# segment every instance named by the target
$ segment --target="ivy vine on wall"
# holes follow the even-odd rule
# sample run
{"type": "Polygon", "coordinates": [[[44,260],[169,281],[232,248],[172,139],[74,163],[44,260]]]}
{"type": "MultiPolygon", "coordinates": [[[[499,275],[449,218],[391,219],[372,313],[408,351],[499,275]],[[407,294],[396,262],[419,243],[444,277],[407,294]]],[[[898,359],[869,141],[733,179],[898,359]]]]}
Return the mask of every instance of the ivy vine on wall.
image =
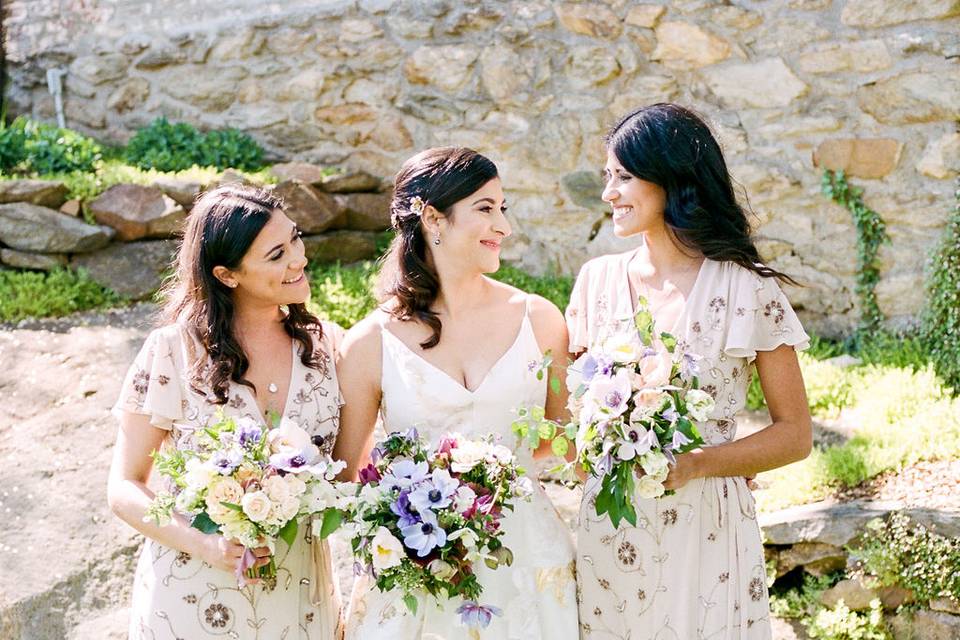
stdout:
{"type": "Polygon", "coordinates": [[[849,184],[843,171],[834,171],[827,169],[822,176],[821,188],[823,193],[849,210],[852,216],[857,235],[857,269],[855,290],[858,296],[860,313],[860,319],[857,331],[857,342],[861,343],[874,337],[881,331],[883,316],[878,305],[875,290],[880,274],[879,249],[882,244],[889,242],[885,224],[879,214],[864,203],[862,196],[864,190],[849,184]]]}

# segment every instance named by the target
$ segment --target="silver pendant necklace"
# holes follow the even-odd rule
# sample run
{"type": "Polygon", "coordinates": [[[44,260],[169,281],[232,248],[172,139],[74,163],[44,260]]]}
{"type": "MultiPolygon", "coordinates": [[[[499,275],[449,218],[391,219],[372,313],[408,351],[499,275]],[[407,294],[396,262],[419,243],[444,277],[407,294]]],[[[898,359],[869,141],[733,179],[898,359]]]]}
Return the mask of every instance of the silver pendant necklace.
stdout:
{"type": "Polygon", "coordinates": [[[278,389],[278,387],[275,383],[271,382],[270,381],[267,388],[270,393],[277,393],[278,389]]]}

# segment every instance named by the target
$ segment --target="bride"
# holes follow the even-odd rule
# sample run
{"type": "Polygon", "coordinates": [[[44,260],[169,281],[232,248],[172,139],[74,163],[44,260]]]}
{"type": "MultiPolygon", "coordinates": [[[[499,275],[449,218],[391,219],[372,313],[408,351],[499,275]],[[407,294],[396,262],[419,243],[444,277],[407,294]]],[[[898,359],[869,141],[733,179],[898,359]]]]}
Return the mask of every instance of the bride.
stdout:
{"type": "MultiPolygon", "coordinates": [[[[426,150],[407,160],[396,177],[391,212],[395,234],[381,278],[383,305],[349,331],[342,345],[337,370],[345,401],[333,457],[346,461],[345,477],[354,478],[363,457],[365,463],[378,413],[387,433],[414,427],[435,446],[442,435],[453,430],[472,438],[495,432],[508,447],[517,441],[510,430],[515,407],[546,403],[548,415],[561,413],[566,398],[547,392],[547,379],[537,379],[537,368],[546,351],[566,355],[566,329],[563,316],[552,303],[484,276],[499,269],[501,242],[511,234],[501,183],[494,163],[470,149],[451,147],[426,150]]],[[[497,608],[488,627],[469,631],[460,624],[454,601],[437,606],[432,598],[420,598],[415,615],[409,611],[396,592],[381,592],[363,575],[355,584],[346,638],[404,640],[421,638],[574,639],[578,634],[572,542],[569,533],[539,485],[531,502],[521,502],[503,519],[504,543],[514,554],[513,566],[492,570],[474,567],[484,589],[483,602],[497,608]]],[[[532,469],[531,453],[515,448],[522,467],[532,469]]],[[[564,358],[558,358],[556,376],[564,358]]]]}

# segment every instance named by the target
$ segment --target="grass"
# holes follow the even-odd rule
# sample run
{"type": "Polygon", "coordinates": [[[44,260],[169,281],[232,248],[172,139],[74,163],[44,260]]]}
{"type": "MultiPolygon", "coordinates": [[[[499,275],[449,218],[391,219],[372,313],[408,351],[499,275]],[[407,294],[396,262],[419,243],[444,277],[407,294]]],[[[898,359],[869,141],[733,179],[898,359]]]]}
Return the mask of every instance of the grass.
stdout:
{"type": "Polygon", "coordinates": [[[63,268],[46,273],[26,271],[0,271],[0,322],[17,322],[29,317],[54,317],[66,315],[77,311],[114,306],[125,301],[119,295],[95,282],[84,271],[74,272],[63,268]]]}
{"type": "Polygon", "coordinates": [[[760,475],[760,480],[768,484],[768,488],[758,493],[758,507],[766,511],[824,499],[839,489],[856,486],[882,473],[923,461],[960,458],[960,398],[952,397],[950,390],[942,384],[930,364],[920,362],[918,349],[908,340],[875,347],[860,365],[840,368],[805,354],[800,355],[812,416],[826,421],[840,415],[857,425],[852,437],[842,444],[815,448],[808,459],[760,475]]]}

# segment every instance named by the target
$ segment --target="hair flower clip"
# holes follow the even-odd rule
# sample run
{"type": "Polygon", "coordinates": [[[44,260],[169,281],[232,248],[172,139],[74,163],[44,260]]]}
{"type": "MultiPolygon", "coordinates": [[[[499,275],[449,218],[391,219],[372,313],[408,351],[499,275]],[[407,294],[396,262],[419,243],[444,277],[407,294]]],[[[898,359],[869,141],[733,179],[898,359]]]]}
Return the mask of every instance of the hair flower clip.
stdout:
{"type": "Polygon", "coordinates": [[[410,211],[417,216],[421,216],[426,206],[426,204],[422,198],[418,196],[416,196],[410,199],[410,211]]]}

